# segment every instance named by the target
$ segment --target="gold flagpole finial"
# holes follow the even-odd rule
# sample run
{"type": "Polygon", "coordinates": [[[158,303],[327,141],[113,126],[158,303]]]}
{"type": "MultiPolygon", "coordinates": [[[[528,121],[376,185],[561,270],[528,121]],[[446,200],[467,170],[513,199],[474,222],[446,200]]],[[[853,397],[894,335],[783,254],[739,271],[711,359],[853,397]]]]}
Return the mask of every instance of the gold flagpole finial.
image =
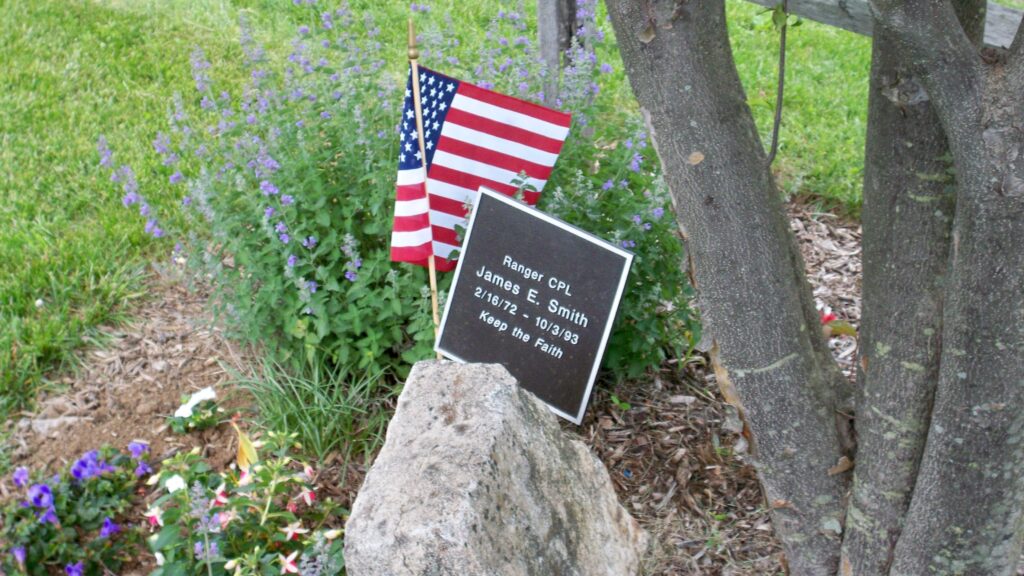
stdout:
{"type": "Polygon", "coordinates": [[[408,20],[408,58],[413,61],[418,59],[419,53],[416,44],[416,39],[413,21],[410,17],[408,20]]]}

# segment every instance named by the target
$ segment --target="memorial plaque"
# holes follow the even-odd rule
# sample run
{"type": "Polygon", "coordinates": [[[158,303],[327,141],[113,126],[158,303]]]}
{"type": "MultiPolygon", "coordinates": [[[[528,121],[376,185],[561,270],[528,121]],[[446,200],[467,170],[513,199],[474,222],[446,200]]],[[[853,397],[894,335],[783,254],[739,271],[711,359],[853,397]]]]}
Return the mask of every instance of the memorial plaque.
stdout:
{"type": "Polygon", "coordinates": [[[449,358],[463,362],[501,363],[526,388],[548,404],[556,413],[577,424],[581,422],[618,307],[633,255],[592,235],[508,197],[482,188],[474,205],[439,332],[436,350],[449,358]]]}

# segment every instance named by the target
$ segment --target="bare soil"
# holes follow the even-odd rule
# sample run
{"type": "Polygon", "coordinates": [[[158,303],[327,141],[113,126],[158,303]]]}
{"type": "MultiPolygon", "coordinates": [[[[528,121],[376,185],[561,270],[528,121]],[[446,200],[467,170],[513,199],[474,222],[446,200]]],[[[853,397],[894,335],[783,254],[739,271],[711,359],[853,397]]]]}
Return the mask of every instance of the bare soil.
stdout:
{"type": "MultiPolygon", "coordinates": [[[[652,535],[653,544],[645,567],[648,574],[754,575],[784,573],[786,564],[773,534],[769,514],[735,410],[723,401],[711,375],[699,356],[686,365],[673,360],[646,381],[599,388],[582,426],[565,428],[580,435],[606,465],[622,503],[652,535]],[[630,407],[611,401],[613,393],[630,407]]],[[[108,330],[110,344],[84,353],[79,370],[59,380],[60,386],[41,398],[38,409],[16,421],[14,464],[54,470],[78,458],[83,453],[105,443],[124,448],[131,439],[149,442],[156,458],[199,447],[214,466],[227,467],[236,453],[235,437],[229,425],[183,436],[170,432],[165,421],[180,404],[183,396],[212,385],[226,408],[225,421],[233,410],[245,411],[250,403],[243,393],[230,388],[231,370],[246,372],[253,357],[223,337],[204,310],[205,294],[187,291],[179,280],[163,278],[152,282],[151,294],[130,325],[108,330]]],[[[860,227],[795,203],[790,210],[791,224],[800,242],[817,302],[856,326],[860,315],[860,227]]],[[[360,485],[366,468],[355,463],[343,471],[338,459],[320,463],[322,490],[348,507],[360,485]]],[[[831,341],[835,356],[851,379],[854,373],[856,341],[845,336],[831,341]]],[[[10,488],[0,478],[0,495],[10,488]]]]}

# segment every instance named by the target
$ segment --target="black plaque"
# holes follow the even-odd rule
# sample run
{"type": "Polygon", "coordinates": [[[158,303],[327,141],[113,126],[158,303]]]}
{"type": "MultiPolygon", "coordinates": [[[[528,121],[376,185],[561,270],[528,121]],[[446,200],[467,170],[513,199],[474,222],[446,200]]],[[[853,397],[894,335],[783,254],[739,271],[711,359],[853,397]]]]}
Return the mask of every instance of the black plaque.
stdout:
{"type": "Polygon", "coordinates": [[[588,233],[501,194],[482,188],[469,220],[466,236],[440,328],[435,350],[459,362],[501,363],[526,388],[548,404],[555,413],[577,424],[581,422],[617,310],[633,255],[588,233]]]}

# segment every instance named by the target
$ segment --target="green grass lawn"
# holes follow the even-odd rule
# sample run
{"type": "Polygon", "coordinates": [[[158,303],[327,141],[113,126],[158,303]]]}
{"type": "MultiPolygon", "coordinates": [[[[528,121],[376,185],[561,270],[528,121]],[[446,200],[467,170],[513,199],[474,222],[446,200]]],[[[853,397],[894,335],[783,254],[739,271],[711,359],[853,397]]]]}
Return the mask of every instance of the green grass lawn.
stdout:
{"type": "MultiPolygon", "coordinates": [[[[139,214],[121,207],[120,192],[97,165],[96,136],[105,134],[119,161],[133,165],[143,192],[154,206],[171,207],[182,192],[172,189],[151,145],[157,130],[165,127],[169,101],[175,90],[191,90],[189,54],[199,44],[214,64],[214,79],[235,88],[244,81],[236,20],[244,12],[269,50],[283,51],[299,22],[310,23],[311,14],[285,0],[0,0],[0,184],[0,415],[31,400],[48,371],[68,365],[73,350],[100,324],[116,320],[128,302],[143,295],[146,261],[167,256],[171,242],[154,242],[144,235],[139,214]]],[[[777,170],[784,189],[791,194],[811,194],[855,216],[859,210],[870,40],[808,21],[790,32],[786,100],[777,170]]],[[[774,105],[778,38],[762,8],[737,0],[728,3],[734,47],[753,111],[767,142],[774,105]]],[[[431,3],[432,12],[417,19],[442,21],[445,11],[451,13],[464,65],[486,41],[482,32],[498,8],[515,2],[446,0],[431,3]]],[[[372,13],[382,29],[382,44],[395,55],[389,73],[400,74],[404,68],[406,1],[351,0],[354,13],[372,13]]],[[[636,109],[615,53],[610,46],[603,55],[616,67],[601,96],[628,114],[636,109]]]]}

